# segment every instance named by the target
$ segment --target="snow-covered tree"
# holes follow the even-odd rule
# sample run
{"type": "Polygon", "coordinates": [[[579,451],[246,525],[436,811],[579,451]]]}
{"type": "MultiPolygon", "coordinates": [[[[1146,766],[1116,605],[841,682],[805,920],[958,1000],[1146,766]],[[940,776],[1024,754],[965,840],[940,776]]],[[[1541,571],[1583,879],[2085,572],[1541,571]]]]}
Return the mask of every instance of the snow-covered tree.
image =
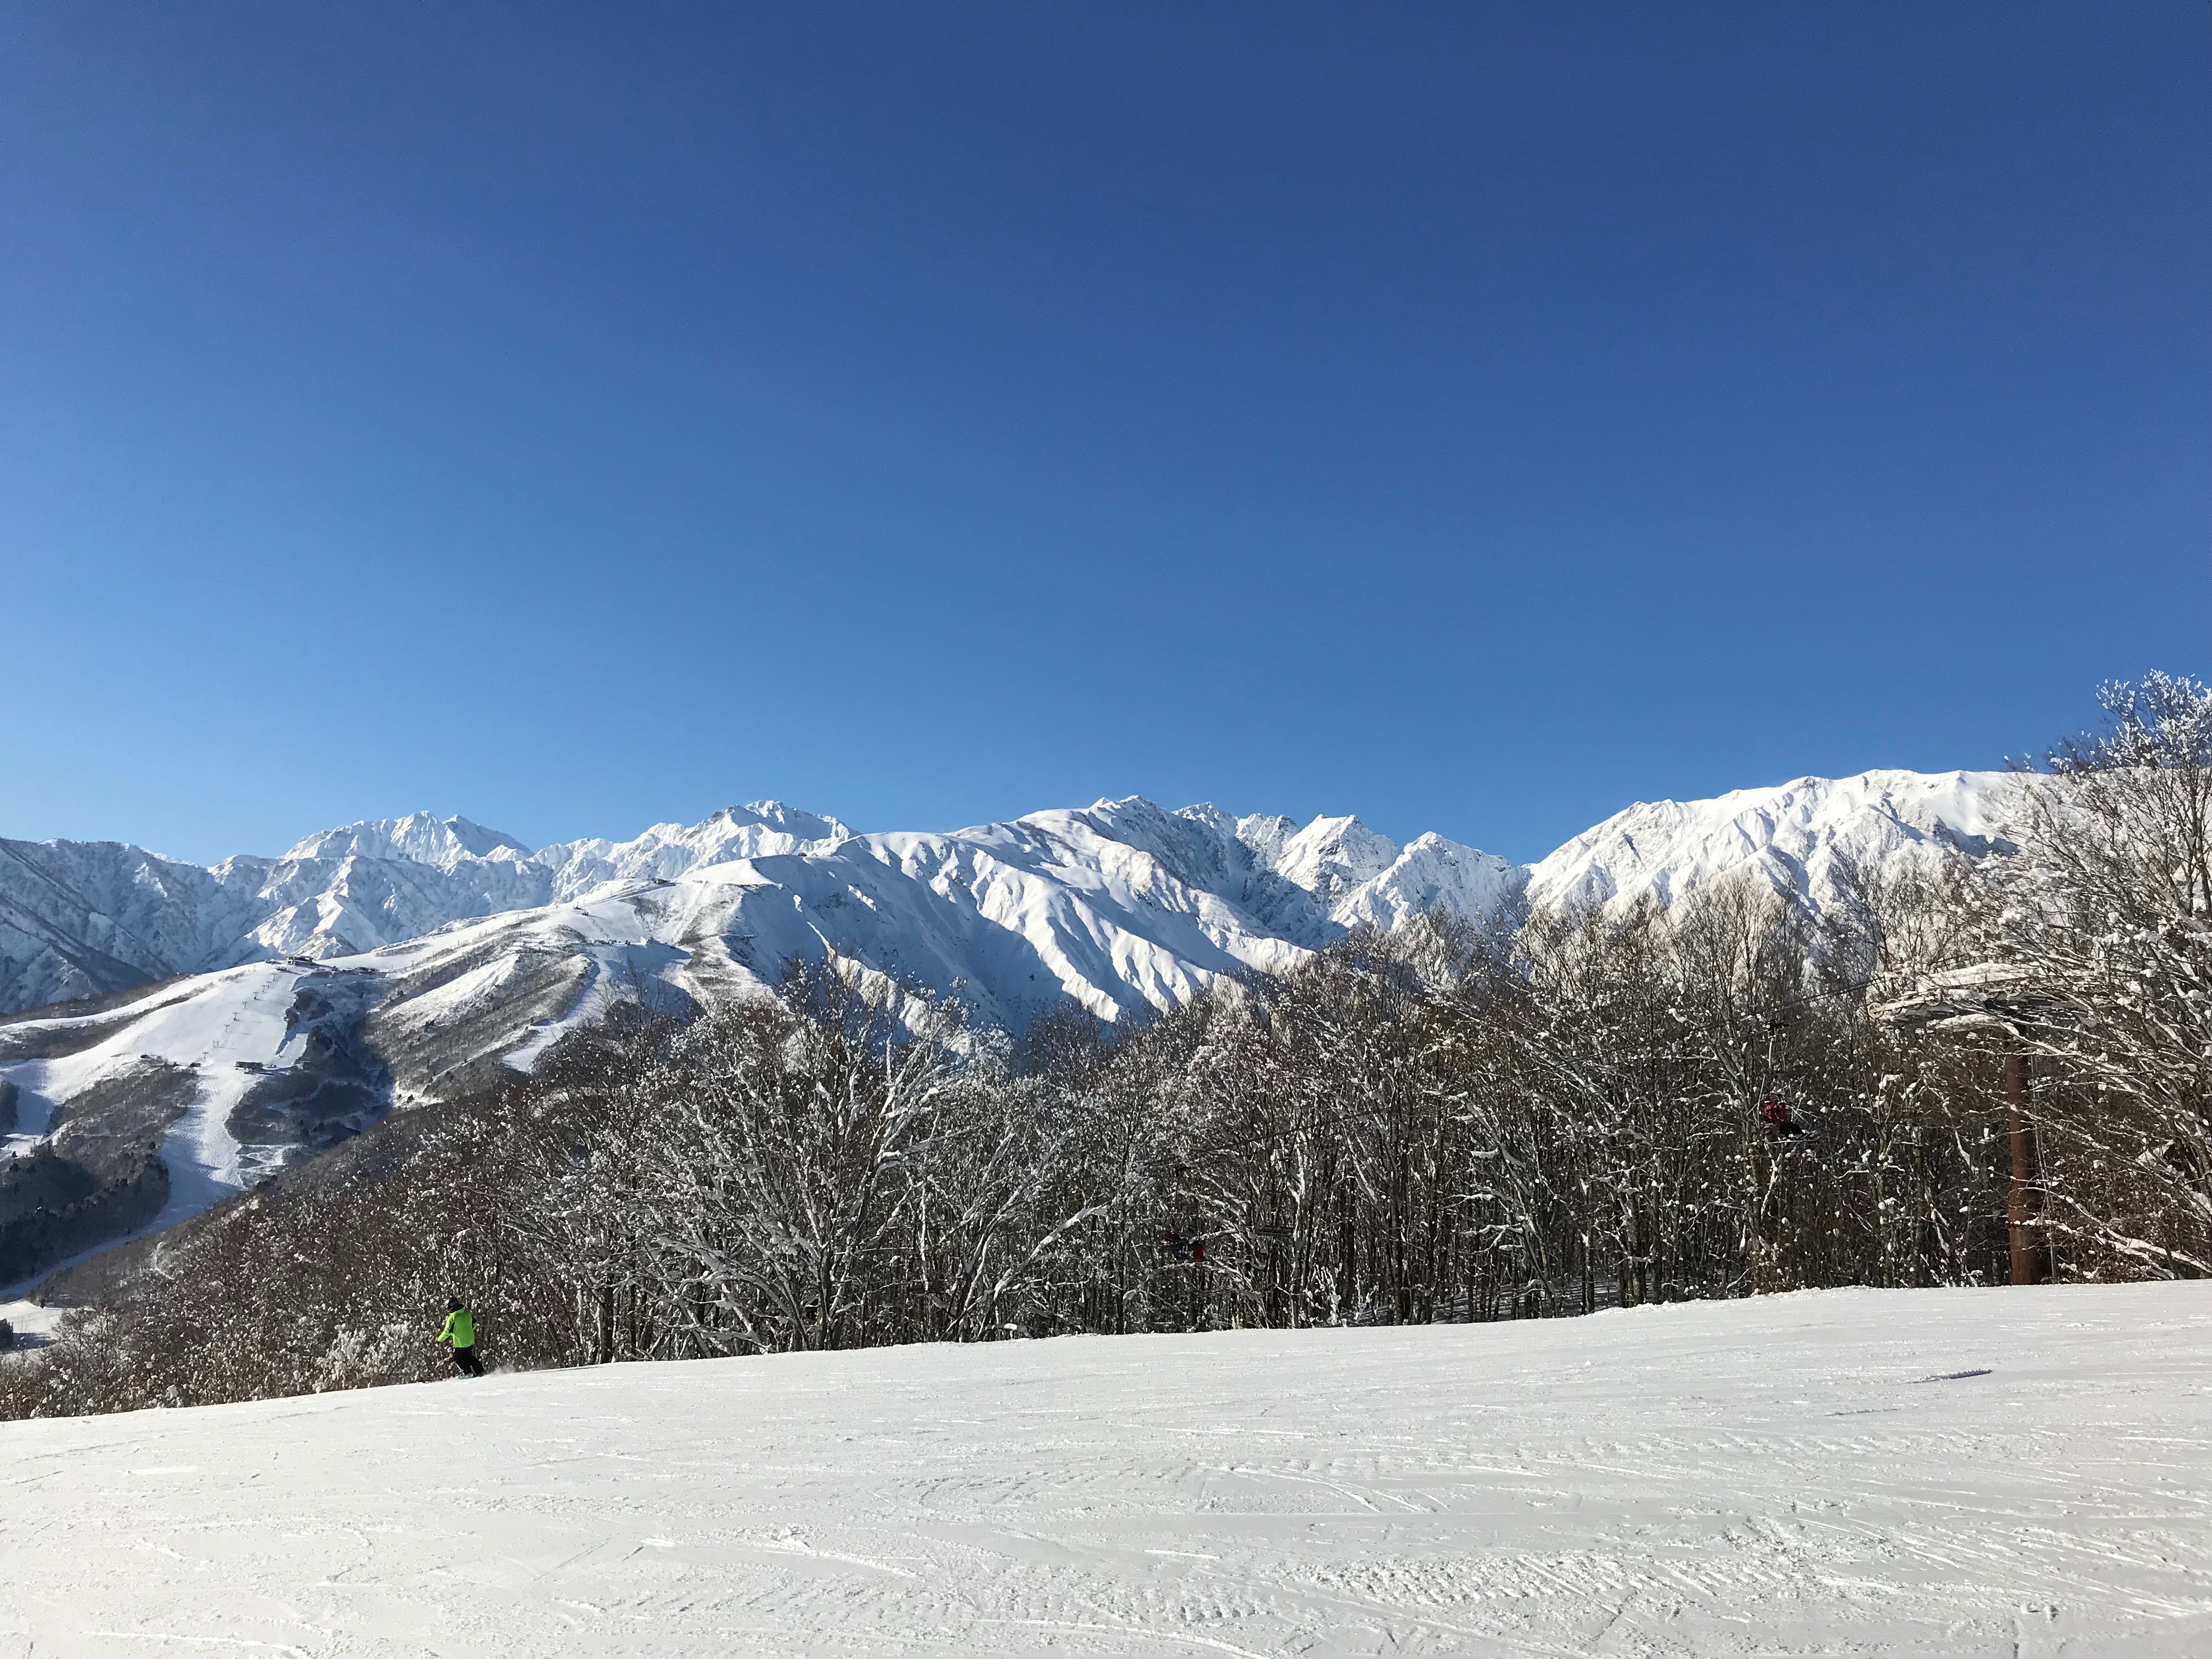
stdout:
{"type": "Polygon", "coordinates": [[[2030,831],[2021,856],[1991,868],[1981,903],[1986,955],[2006,975],[2002,1007],[2010,1038],[2034,1063],[2044,1081],[2040,1107],[2052,1230],[2080,1256],[2076,1268],[2150,1274],[2212,1273],[2212,690],[2187,678],[2157,674],[2102,688],[2106,730],[2055,750],[2045,771],[2024,776],[2030,831]]]}

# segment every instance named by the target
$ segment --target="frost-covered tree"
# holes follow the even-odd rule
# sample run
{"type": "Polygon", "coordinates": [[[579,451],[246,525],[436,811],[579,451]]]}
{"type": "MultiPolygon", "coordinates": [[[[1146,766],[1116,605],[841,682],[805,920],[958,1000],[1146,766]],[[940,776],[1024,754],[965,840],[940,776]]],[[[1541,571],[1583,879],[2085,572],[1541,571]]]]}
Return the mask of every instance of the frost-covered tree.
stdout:
{"type": "Polygon", "coordinates": [[[2009,1036],[2040,1072],[2050,1226],[2078,1255],[2077,1268],[2151,1274],[2212,1273],[2212,690],[2186,678],[2153,673],[2139,682],[2103,687],[2106,731],[2060,746],[2044,771],[2023,777],[2030,822],[2022,855],[1990,870],[1981,914],[1986,955],[2006,972],[2003,1006],[2009,1036]]]}

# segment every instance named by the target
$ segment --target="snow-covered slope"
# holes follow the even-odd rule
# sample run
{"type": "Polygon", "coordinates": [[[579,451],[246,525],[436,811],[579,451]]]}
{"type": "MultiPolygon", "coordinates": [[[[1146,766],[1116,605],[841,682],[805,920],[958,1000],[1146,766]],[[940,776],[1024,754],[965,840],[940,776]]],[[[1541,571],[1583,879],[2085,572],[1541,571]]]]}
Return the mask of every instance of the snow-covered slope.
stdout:
{"type": "Polygon", "coordinates": [[[2176,1659],[2212,1652],[2212,1572],[2203,1493],[2212,1476],[2212,1286],[2182,1284],[1979,1291],[1835,1291],[1493,1325],[1056,1340],[605,1367],[194,1409],[0,1425],[10,1492],[0,1538],[0,1653],[73,1655],[180,1652],[398,1656],[1095,1656],[1097,1659],[1458,1655],[1900,1659],[2176,1659]]]}
{"type": "Polygon", "coordinates": [[[1528,888],[1530,903],[1552,907],[1633,901],[1647,896],[1663,906],[1716,879],[1750,875],[1817,910],[1839,897],[1839,882],[1853,866],[1869,872],[1930,869],[1943,858],[1961,853],[1974,858],[2014,848],[2018,780],[2013,774],[1961,771],[1936,775],[1881,769],[1839,780],[1806,777],[1777,787],[1735,791],[1708,801],[1638,803],[1572,840],[1530,868],[1528,888]]]}
{"type": "Polygon", "coordinates": [[[202,965],[213,939],[237,939],[258,923],[261,915],[251,896],[268,860],[234,858],[213,871],[168,860],[139,848],[116,842],[26,842],[0,839],[0,1013],[77,997],[97,996],[202,965]]]}

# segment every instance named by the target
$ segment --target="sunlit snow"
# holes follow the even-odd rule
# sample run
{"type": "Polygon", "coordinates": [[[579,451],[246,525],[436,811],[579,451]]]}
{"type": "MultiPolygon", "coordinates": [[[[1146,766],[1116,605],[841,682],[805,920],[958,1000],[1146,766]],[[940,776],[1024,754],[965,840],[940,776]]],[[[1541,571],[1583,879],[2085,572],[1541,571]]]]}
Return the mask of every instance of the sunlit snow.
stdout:
{"type": "Polygon", "coordinates": [[[1626,902],[1647,896],[1663,905],[1718,879],[1747,875],[1817,909],[1834,901],[1854,869],[1876,874],[1916,869],[1925,874],[1948,854],[1978,857],[2013,848],[2021,804],[2015,774],[1961,771],[1933,775],[1878,769],[1840,780],[1805,777],[1777,787],[1735,791],[1706,801],[1638,803],[1574,839],[1529,868],[1528,896],[1532,903],[1550,906],[1626,902]]]}
{"type": "Polygon", "coordinates": [[[326,1656],[1855,1656],[1858,1659],[2175,1659],[2212,1650],[2212,1288],[2177,1285],[1984,1291],[1832,1291],[1496,1325],[1064,1340],[597,1368],[191,1410],[0,1425],[10,1493],[0,1528],[0,1656],[231,1652],[326,1656]]]}

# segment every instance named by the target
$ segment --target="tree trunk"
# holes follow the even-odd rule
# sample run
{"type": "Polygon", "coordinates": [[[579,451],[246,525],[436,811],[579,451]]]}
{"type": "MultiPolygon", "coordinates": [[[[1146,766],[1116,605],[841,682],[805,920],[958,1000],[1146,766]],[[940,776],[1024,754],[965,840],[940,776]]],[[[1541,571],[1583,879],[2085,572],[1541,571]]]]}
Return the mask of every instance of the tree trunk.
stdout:
{"type": "Polygon", "coordinates": [[[2008,1206],[2011,1280],[2014,1285],[2048,1284],[2051,1278],[2051,1253],[2042,1224],[2044,1195],[2040,1182],[2033,1126],[2027,1112],[2027,1059],[2018,1054],[2007,1056],[2003,1063],[2003,1085],[2010,1150],[2011,1172],[2008,1206]]]}

